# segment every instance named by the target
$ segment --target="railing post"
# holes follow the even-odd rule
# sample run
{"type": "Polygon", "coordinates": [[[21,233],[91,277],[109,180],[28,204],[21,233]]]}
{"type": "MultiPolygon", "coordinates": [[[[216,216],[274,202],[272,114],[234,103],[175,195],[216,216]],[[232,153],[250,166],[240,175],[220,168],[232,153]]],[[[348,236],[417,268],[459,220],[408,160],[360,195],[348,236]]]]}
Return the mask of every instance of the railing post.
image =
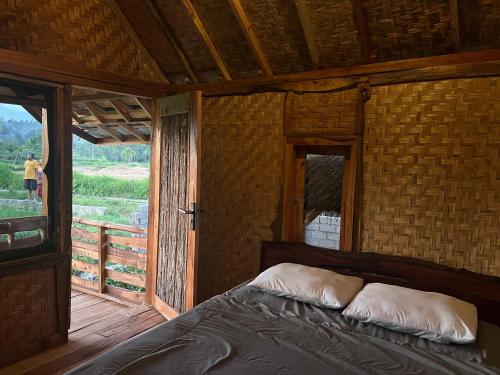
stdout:
{"type": "Polygon", "coordinates": [[[97,240],[98,240],[97,244],[98,250],[98,271],[99,289],[99,293],[104,293],[105,287],[105,271],[106,253],[105,249],[106,245],[106,240],[105,227],[99,225],[97,233],[98,235],[97,240]]]}

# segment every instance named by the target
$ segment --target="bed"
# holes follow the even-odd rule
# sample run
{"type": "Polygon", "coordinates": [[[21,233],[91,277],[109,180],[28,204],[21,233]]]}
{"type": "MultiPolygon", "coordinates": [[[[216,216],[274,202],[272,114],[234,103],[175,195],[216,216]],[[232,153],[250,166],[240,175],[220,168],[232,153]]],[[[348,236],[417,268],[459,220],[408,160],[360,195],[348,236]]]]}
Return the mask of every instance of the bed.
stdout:
{"type": "Polygon", "coordinates": [[[477,306],[480,320],[476,342],[468,345],[441,344],[345,317],[338,310],[326,309],[291,299],[274,295],[245,283],[223,294],[214,297],[175,319],[150,330],[73,369],[70,374],[336,374],[348,373],[369,374],[377,373],[496,374],[500,372],[500,279],[448,268],[412,259],[374,254],[340,253],[296,243],[264,242],[262,248],[262,270],[283,262],[298,263],[333,270],[339,273],[360,276],[367,282],[381,282],[445,293],[472,302],[477,306]]]}

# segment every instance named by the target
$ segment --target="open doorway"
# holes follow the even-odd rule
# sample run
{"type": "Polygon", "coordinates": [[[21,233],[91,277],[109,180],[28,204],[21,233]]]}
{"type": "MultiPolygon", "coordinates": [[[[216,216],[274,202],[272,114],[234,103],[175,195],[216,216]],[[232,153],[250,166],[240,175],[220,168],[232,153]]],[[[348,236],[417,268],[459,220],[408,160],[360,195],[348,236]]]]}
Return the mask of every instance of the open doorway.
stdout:
{"type": "Polygon", "coordinates": [[[73,250],[72,273],[72,288],[127,304],[144,304],[146,289],[148,209],[151,123],[151,100],[82,88],[73,88],[73,98],[72,112],[74,133],[73,140],[73,214],[72,236],[73,250]]]}
{"type": "Polygon", "coordinates": [[[336,250],[352,251],[357,160],[358,150],[358,139],[312,138],[290,138],[286,139],[285,152],[284,179],[282,229],[282,239],[286,241],[299,241],[315,246],[336,250]]]}

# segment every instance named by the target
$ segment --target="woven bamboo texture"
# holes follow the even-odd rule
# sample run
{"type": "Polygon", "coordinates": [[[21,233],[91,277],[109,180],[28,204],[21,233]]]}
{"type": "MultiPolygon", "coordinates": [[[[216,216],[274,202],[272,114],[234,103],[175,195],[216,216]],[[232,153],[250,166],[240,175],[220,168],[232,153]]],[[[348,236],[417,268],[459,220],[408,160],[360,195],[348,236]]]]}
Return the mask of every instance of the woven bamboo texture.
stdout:
{"type": "Polygon", "coordinates": [[[328,93],[315,93],[297,94],[293,95],[289,118],[284,125],[286,135],[299,135],[328,133],[338,135],[351,135],[359,133],[356,123],[356,115],[357,91],[354,89],[340,92],[328,93]]]}
{"type": "Polygon", "coordinates": [[[0,48],[10,49],[37,55],[44,58],[78,64],[84,66],[127,76],[148,79],[156,79],[152,69],[135,44],[107,4],[105,0],[61,0],[57,1],[49,0],[26,0],[20,1],[0,0],[0,48]]]}
{"type": "Polygon", "coordinates": [[[283,94],[269,93],[246,96],[238,96],[204,99],[203,104],[203,114],[201,172],[201,205],[204,212],[200,216],[201,224],[198,275],[198,299],[202,300],[228,289],[258,273],[260,257],[260,241],[273,239],[272,225],[278,214],[280,187],[280,178],[282,166],[283,120],[283,94]]]}
{"type": "Polygon", "coordinates": [[[468,1],[458,1],[459,13],[466,16],[460,17],[460,25],[461,37],[463,46],[467,49],[496,48],[500,48],[500,1],[496,0],[470,0],[468,1]]]}
{"type": "Polygon", "coordinates": [[[500,126],[500,78],[441,81],[373,88],[371,99],[366,103],[366,121],[363,156],[364,190],[362,213],[362,250],[414,257],[454,267],[463,267],[472,271],[500,276],[500,270],[500,126]]]}
{"type": "Polygon", "coordinates": [[[26,344],[40,340],[57,332],[57,312],[55,292],[55,273],[53,269],[41,269],[0,277],[0,316],[2,323],[0,327],[0,354],[12,348],[19,348],[26,344]]]}
{"type": "Polygon", "coordinates": [[[376,52],[377,60],[400,59],[449,53],[454,51],[453,39],[451,33],[451,14],[448,0],[366,0],[366,8],[372,45],[376,52]]]}
{"type": "Polygon", "coordinates": [[[213,42],[227,65],[233,78],[243,78],[258,75],[259,71],[259,67],[237,20],[232,12],[231,8],[226,0],[213,0],[209,1],[201,0],[193,0],[192,2],[213,42]]]}
{"type": "MultiPolygon", "coordinates": [[[[199,77],[205,82],[216,81],[219,74],[213,58],[210,53],[205,43],[196,29],[191,17],[180,0],[154,0],[163,18],[171,27],[175,33],[175,36],[179,42],[180,46],[185,53],[187,58],[199,77]]],[[[135,12],[137,12],[137,4],[134,0],[135,6],[135,12]]]]}
{"type": "Polygon", "coordinates": [[[251,23],[259,41],[268,58],[272,71],[277,74],[308,70],[311,70],[310,60],[307,47],[300,24],[296,6],[294,1],[284,0],[245,0],[241,3],[251,23]]]}
{"type": "Polygon", "coordinates": [[[363,52],[361,43],[354,18],[354,12],[351,0],[306,0],[309,11],[312,25],[315,34],[320,56],[319,64],[320,68],[324,68],[348,65],[354,65],[363,63],[363,52]]]}

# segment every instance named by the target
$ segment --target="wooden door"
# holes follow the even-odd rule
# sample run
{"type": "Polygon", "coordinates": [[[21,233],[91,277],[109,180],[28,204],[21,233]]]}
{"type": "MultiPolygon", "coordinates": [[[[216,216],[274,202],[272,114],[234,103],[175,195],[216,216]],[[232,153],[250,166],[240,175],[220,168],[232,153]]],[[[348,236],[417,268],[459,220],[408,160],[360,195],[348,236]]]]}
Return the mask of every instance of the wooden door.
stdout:
{"type": "Polygon", "coordinates": [[[150,204],[152,211],[150,215],[150,276],[149,285],[150,301],[166,318],[171,318],[193,307],[195,302],[196,273],[198,240],[199,186],[201,99],[201,91],[161,98],[157,101],[156,116],[153,133],[151,177],[152,181],[150,204]]]}

